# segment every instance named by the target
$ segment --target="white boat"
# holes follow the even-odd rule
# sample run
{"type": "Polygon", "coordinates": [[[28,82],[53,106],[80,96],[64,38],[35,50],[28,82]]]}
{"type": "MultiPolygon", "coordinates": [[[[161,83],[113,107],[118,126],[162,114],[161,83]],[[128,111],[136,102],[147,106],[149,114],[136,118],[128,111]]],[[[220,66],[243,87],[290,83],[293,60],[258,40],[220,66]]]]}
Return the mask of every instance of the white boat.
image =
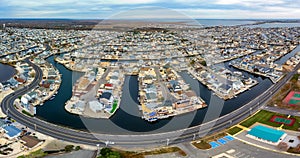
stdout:
{"type": "Polygon", "coordinates": [[[150,122],[154,122],[158,120],[157,118],[150,118],[146,121],[150,122]]]}
{"type": "Polygon", "coordinates": [[[238,71],[237,71],[232,72],[236,75],[242,76],[242,72],[238,71]]]}

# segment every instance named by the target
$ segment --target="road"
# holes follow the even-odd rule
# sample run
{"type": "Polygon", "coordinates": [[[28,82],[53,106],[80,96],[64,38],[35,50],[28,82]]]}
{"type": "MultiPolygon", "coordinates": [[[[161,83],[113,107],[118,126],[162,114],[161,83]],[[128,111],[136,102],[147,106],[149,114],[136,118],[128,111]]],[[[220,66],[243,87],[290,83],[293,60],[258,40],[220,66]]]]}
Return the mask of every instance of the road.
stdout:
{"type": "Polygon", "coordinates": [[[296,70],[300,68],[300,64],[298,64],[294,70],[290,72],[280,81],[272,86],[266,91],[252,101],[238,109],[230,113],[212,121],[207,122],[198,126],[170,132],[153,134],[127,135],[117,135],[94,133],[76,130],[49,123],[34,117],[26,116],[15,109],[13,103],[17,97],[36,87],[42,78],[42,70],[36,65],[30,62],[28,58],[24,61],[31,65],[36,73],[35,79],[33,81],[29,86],[18,90],[4,98],[1,104],[2,111],[18,122],[28,127],[46,135],[62,140],[77,143],[92,145],[96,146],[98,144],[101,146],[105,146],[105,142],[108,141],[114,142],[113,146],[123,147],[127,148],[134,147],[140,147],[140,148],[175,144],[192,140],[221,130],[232,126],[233,125],[238,123],[256,111],[268,101],[273,96],[274,92],[278,91],[287,81],[291,79],[296,70]]]}

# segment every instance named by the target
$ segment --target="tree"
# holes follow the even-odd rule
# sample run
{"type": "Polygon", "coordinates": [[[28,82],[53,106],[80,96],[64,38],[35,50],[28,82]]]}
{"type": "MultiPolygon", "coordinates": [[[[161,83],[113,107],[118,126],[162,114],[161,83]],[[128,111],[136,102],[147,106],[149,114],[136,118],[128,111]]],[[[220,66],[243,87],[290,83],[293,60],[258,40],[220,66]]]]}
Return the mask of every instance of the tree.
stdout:
{"type": "Polygon", "coordinates": [[[100,154],[103,156],[107,156],[105,155],[109,153],[113,151],[109,148],[103,148],[100,150],[100,154]]]}
{"type": "Polygon", "coordinates": [[[100,152],[101,156],[97,157],[100,158],[121,158],[121,157],[120,153],[116,151],[112,151],[111,149],[107,148],[102,148],[100,152]]]}
{"type": "Polygon", "coordinates": [[[66,145],[65,148],[65,152],[71,152],[73,150],[74,146],[72,145],[66,145]]]}
{"type": "Polygon", "coordinates": [[[206,61],[201,61],[200,64],[204,66],[208,66],[207,65],[206,61]]]}
{"type": "Polygon", "coordinates": [[[77,151],[81,149],[81,147],[80,146],[76,146],[75,149],[77,151]]]}

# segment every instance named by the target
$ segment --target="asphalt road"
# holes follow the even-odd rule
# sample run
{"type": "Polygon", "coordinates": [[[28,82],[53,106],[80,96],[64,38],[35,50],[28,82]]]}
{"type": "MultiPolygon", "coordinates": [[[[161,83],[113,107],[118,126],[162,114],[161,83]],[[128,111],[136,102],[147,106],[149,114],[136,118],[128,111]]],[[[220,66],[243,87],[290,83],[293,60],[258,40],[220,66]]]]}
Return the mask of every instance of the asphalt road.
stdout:
{"type": "Polygon", "coordinates": [[[133,135],[116,135],[92,133],[76,130],[52,124],[36,118],[27,116],[21,113],[15,109],[13,103],[16,98],[36,87],[42,78],[42,70],[36,65],[32,63],[27,59],[25,61],[32,66],[36,73],[34,81],[28,86],[14,92],[3,99],[1,106],[2,111],[15,120],[20,123],[43,134],[48,135],[61,140],[84,144],[104,146],[106,141],[114,142],[114,144],[107,144],[112,146],[142,148],[152,146],[158,146],[174,144],[193,140],[211,133],[230,127],[244,119],[264,105],[273,95],[277,91],[295,74],[297,69],[299,69],[300,65],[299,63],[294,70],[286,75],[282,80],[272,86],[266,91],[252,101],[240,108],[230,113],[212,121],[193,127],[185,129],[164,133],[133,135]]]}

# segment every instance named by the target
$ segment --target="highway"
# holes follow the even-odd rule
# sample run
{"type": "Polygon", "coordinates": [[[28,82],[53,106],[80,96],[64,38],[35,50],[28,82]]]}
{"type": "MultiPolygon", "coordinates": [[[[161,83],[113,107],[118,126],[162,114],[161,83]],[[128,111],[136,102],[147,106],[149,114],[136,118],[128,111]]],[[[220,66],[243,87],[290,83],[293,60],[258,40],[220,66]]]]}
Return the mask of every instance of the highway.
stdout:
{"type": "Polygon", "coordinates": [[[1,104],[1,108],[4,113],[18,122],[28,127],[46,135],[62,140],[81,144],[105,146],[105,142],[115,142],[110,146],[125,147],[132,147],[155,146],[164,146],[193,140],[229,127],[241,121],[256,111],[262,106],[289,80],[290,80],[300,67],[299,63],[293,71],[289,73],[277,83],[272,85],[270,88],[252,101],[238,109],[217,119],[204,123],[200,125],[180,130],[170,132],[153,134],[127,135],[117,135],[94,133],[76,130],[52,124],[34,117],[30,117],[21,113],[15,109],[13,103],[15,99],[36,87],[42,78],[42,70],[26,58],[25,62],[32,66],[36,73],[34,80],[29,86],[18,90],[4,98],[1,104]]]}

